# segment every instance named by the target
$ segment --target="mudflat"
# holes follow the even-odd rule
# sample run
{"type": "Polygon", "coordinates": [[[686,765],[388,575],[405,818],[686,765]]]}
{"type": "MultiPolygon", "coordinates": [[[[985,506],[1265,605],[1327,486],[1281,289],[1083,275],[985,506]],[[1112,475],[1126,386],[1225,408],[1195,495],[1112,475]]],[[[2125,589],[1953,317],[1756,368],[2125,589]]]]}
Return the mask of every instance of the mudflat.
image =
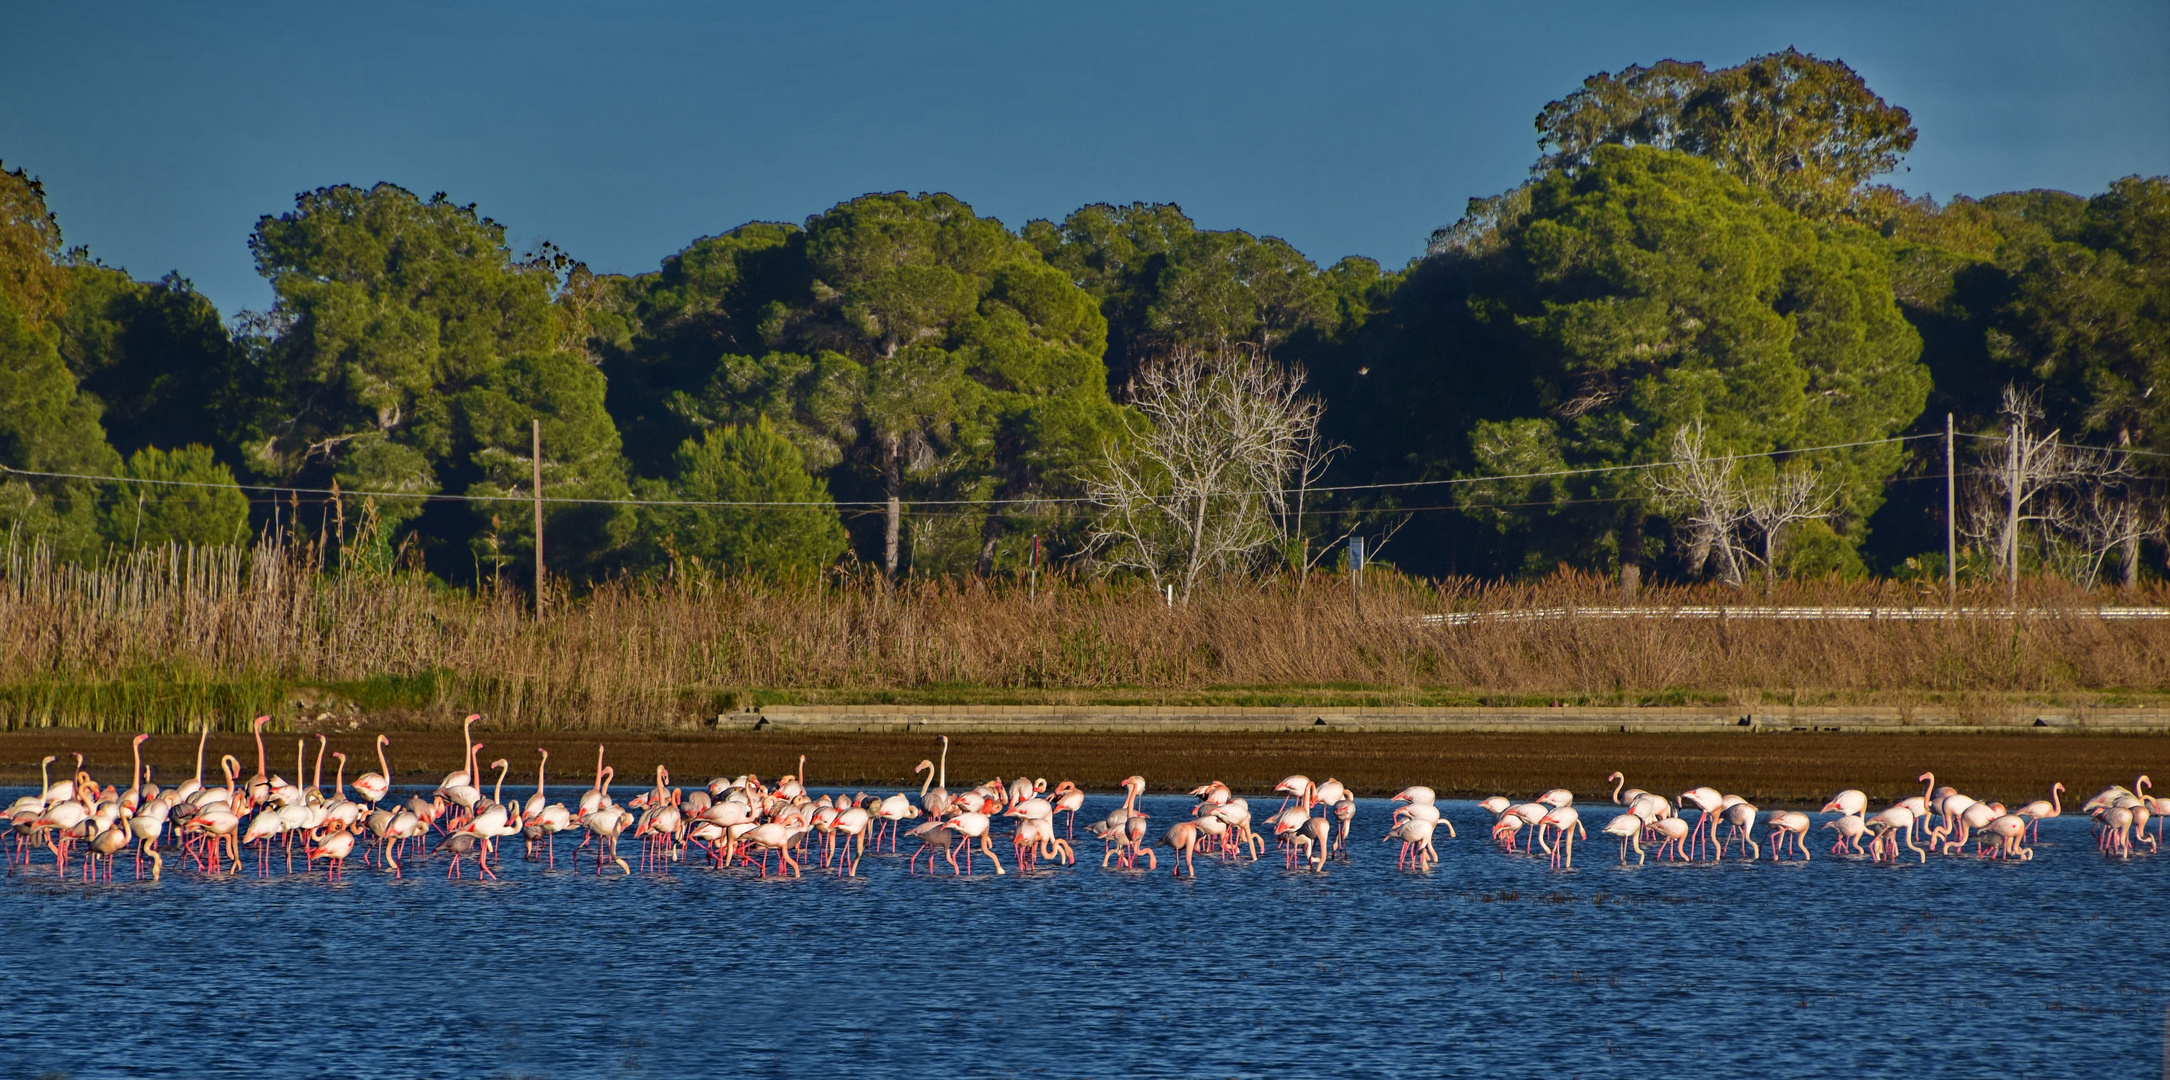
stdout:
{"type": "MultiPolygon", "coordinates": [[[[1261,795],[1290,773],[1337,778],[1361,795],[1384,795],[1414,783],[1434,787],[1443,797],[1524,796],[1564,786],[1586,801],[1604,801],[1607,773],[1622,771],[1628,785],[1671,795],[1694,786],[1709,785],[1772,808],[1819,802],[1841,788],[1860,788],[1879,801],[1921,793],[1923,771],[1973,796],[2016,804],[2042,797],[2059,780],[2079,799],[2111,783],[2131,785],[2141,773],[2170,772],[2170,736],[2067,733],[1960,734],[1802,733],[1680,734],[1307,733],[971,734],[951,737],[947,765],[950,789],[1018,775],[1070,780],[1089,790],[1112,791],[1125,776],[1143,774],[1153,792],[1181,790],[1218,778],[1242,794],[1261,795]]],[[[797,771],[803,754],[808,782],[818,787],[917,788],[914,764],[942,756],[941,739],[927,734],[822,734],[786,731],[689,733],[547,733],[477,729],[481,762],[506,759],[505,790],[532,791],[541,749],[548,749],[551,785],[592,783],[600,744],[620,795],[653,785],[656,765],[669,767],[675,786],[751,772],[768,779],[797,771]]],[[[78,752],[99,782],[126,786],[131,757],[128,735],[60,728],[0,732],[0,783],[35,782],[43,755],[57,755],[56,770],[71,768],[78,752]]],[[[462,766],[457,732],[392,731],[386,753],[397,783],[428,782],[462,766]]],[[[144,745],[157,782],[169,785],[194,773],[197,738],[162,734],[144,745]]],[[[346,778],[378,769],[373,732],[364,728],[328,735],[321,782],[336,778],[334,751],[347,753],[346,778]]],[[[282,777],[294,774],[298,741],[307,771],[314,772],[318,737],[274,732],[264,736],[268,768],[282,777]]],[[[206,776],[217,777],[221,754],[235,755],[245,776],[257,769],[256,745],[250,737],[214,733],[205,752],[206,776]]]]}

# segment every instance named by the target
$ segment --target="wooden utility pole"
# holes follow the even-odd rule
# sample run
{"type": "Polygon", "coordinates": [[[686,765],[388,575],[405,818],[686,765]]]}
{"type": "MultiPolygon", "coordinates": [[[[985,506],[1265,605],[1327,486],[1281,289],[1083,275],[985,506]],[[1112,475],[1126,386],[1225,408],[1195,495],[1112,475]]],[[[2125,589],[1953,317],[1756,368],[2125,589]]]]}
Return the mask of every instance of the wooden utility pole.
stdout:
{"type": "Polygon", "coordinates": [[[532,421],[532,465],[534,532],[534,611],[538,622],[543,616],[546,575],[544,559],[544,522],[542,496],[542,457],[539,418],[532,421]]]}
{"type": "Polygon", "coordinates": [[[1946,435],[1947,481],[1946,518],[1947,548],[1947,576],[1948,596],[1956,604],[1956,532],[1955,511],[1956,507],[1955,488],[1955,439],[1953,414],[1947,413],[1946,435]]]}

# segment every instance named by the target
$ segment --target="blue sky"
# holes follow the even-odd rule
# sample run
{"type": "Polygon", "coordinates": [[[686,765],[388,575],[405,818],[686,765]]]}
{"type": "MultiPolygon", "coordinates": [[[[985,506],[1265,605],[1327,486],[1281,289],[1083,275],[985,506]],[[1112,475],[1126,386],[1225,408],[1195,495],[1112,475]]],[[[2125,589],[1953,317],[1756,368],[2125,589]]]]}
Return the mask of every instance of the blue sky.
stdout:
{"type": "Polygon", "coordinates": [[[1282,236],[1322,263],[1352,253],[1401,264],[1472,198],[1513,186],[1534,156],[1532,116],[1592,72],[1669,57],[1725,64],[1788,46],[1853,64],[1886,99],[1911,109],[1922,138],[1896,183],[1940,198],[2040,186],[2092,193],[2120,175],[2170,173],[2170,3],[1901,4],[1341,3],[727,3],[379,2],[364,5],[11,2],[0,55],[0,160],[44,178],[68,240],[147,279],[177,268],[229,312],[270,302],[245,247],[252,224],[314,186],[391,180],[425,195],[442,190],[507,224],[517,248],[549,238],[602,271],[643,272],[693,238],[756,219],[798,220],[866,190],[947,190],[1014,226],[1096,201],[1176,201],[1204,225],[1282,236]]]}

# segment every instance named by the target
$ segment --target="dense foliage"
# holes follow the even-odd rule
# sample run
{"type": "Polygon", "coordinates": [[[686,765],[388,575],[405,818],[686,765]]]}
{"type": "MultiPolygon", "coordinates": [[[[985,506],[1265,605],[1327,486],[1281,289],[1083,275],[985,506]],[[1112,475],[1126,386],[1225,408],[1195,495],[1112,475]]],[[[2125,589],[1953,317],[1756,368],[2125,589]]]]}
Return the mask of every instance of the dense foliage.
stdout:
{"type": "MultiPolygon", "coordinates": [[[[249,243],[276,301],[229,323],[177,273],[146,283],[65,245],[38,182],[0,169],[0,467],[0,525],[75,560],[164,542],[225,543],[270,527],[330,538],[328,559],[374,569],[404,558],[449,581],[528,580],[535,549],[529,500],[541,469],[549,570],[580,585],[626,574],[803,574],[853,559],[888,573],[1009,574],[1037,559],[1091,560],[1091,499],[1140,431],[1140,382],[1174,355],[1244,356],[1302,371],[1326,430],[1283,562],[1306,567],[1351,531],[1392,538],[1383,555],[1414,571],[1528,577],[1560,567],[1687,579],[1707,573],[1709,525],[1665,478],[1686,431],[1727,467],[1745,505],[1784,489],[1815,509],[1759,548],[1768,574],[1935,573],[1942,551],[1941,448],[1893,436],[1996,432],[2007,386],[2026,391],[2065,440],[2170,455],[2170,203],[2170,179],[2129,177],[2090,197],[2038,190],[1935,203],[1879,185],[1916,140],[1912,119],[1845,66],[1788,49],[1723,69],[1669,60],[1596,75],[1537,115],[1538,159],[1527,184],[1480,200],[1399,271],[1353,256],[1324,268],[1273,236],[1202,229],[1173,204],[1097,204],[1013,230],[947,194],[870,193],[796,223],[752,222],[694,241],[646,275],[598,275],[553,246],[521,254],[477,207],[392,186],[319,188],[259,222],[249,243]]],[[[2122,542],[2162,567],[2162,462],[2143,454],[2123,459],[2114,492],[2138,516],[2122,542]]]]}

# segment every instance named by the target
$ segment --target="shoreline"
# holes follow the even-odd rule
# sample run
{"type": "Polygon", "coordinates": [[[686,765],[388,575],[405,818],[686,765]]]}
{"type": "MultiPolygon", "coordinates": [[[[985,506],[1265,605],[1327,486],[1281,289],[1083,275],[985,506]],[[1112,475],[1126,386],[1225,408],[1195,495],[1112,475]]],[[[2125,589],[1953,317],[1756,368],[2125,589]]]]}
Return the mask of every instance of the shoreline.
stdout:
{"type": "MultiPolygon", "coordinates": [[[[1328,729],[1301,732],[999,733],[951,734],[948,767],[951,789],[1022,774],[1109,793],[1132,772],[1147,776],[1149,791],[1163,795],[1219,778],[1247,797],[1261,797],[1289,773],[1338,778],[1359,796],[1385,796],[1413,783],[1431,786],[1446,798],[1529,797],[1556,786],[1572,789],[1580,802],[1609,804],[1608,772],[1624,771],[1627,785],[1669,794],[1704,784],[1738,794],[1766,809],[1813,807],[1841,788],[1859,788],[1880,802],[1922,792],[1922,771],[1973,796],[2016,804],[2044,797],[2051,781],[2063,781],[2072,807],[2108,783],[2130,785],[2139,773],[2170,772],[2170,735],[2085,731],[2054,738],[1916,729],[1903,735],[1878,732],[1430,732],[1359,732],[1328,729]]],[[[912,765],[942,753],[938,734],[796,730],[692,732],[543,732],[476,728],[483,763],[505,758],[507,791],[532,791],[541,748],[548,748],[551,784],[591,783],[600,743],[621,797],[651,787],[658,763],[669,768],[678,787],[749,772],[771,779],[795,771],[803,753],[810,784],[886,790],[918,789],[912,765]]],[[[126,786],[131,735],[56,728],[0,732],[0,784],[31,786],[43,754],[61,755],[56,768],[69,767],[77,751],[99,782],[126,786]]],[[[431,783],[460,766],[458,731],[392,731],[387,752],[396,783],[431,783]]],[[[144,745],[158,782],[169,785],[192,774],[197,738],[158,734],[144,745]]],[[[373,729],[327,731],[326,749],[348,753],[346,778],[377,769],[373,729]]],[[[265,755],[271,773],[292,774],[298,740],[310,771],[319,746],[315,734],[266,734],[265,755]]],[[[215,778],[220,754],[234,754],[246,775],[256,769],[256,745],[248,736],[219,733],[210,738],[205,770],[215,778]]],[[[337,763],[326,753],[322,782],[332,783],[337,763]]]]}

